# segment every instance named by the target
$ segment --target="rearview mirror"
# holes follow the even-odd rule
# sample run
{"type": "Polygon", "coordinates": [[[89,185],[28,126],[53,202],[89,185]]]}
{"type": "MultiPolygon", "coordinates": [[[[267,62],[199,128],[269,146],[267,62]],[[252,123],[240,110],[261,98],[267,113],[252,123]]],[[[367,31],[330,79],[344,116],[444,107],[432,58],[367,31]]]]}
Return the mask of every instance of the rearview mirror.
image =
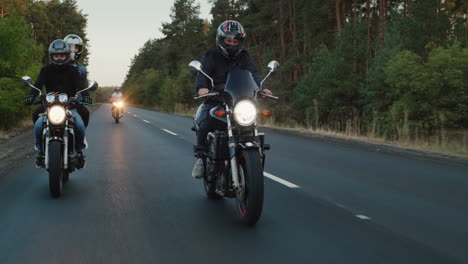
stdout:
{"type": "Polygon", "coordinates": [[[22,80],[25,85],[31,84],[32,82],[31,78],[28,76],[24,76],[23,75],[22,80]]]}
{"type": "Polygon", "coordinates": [[[277,61],[273,60],[274,61],[270,61],[268,64],[268,68],[270,72],[274,72],[279,66],[279,63],[277,61]]]}
{"type": "Polygon", "coordinates": [[[98,83],[95,81],[90,81],[89,87],[91,88],[88,88],[92,91],[98,90],[97,89],[98,87],[98,83]]]}
{"type": "Polygon", "coordinates": [[[202,64],[198,61],[194,60],[189,63],[189,69],[192,74],[195,74],[202,70],[202,64]]]}

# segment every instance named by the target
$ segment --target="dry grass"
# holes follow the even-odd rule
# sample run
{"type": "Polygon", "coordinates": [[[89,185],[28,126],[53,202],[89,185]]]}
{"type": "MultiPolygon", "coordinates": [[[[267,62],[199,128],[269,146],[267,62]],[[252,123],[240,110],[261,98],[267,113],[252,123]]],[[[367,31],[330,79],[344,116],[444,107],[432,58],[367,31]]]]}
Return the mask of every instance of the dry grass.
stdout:
{"type": "Polygon", "coordinates": [[[1,142],[10,138],[27,129],[32,128],[33,125],[31,120],[30,117],[24,119],[14,128],[6,130],[0,130],[0,142],[1,142]]]}
{"type": "Polygon", "coordinates": [[[389,140],[382,137],[373,136],[372,133],[365,135],[360,134],[358,130],[347,127],[344,132],[340,132],[327,128],[322,127],[318,129],[313,129],[312,127],[308,127],[292,122],[285,124],[277,123],[270,119],[262,120],[260,125],[265,127],[276,128],[310,134],[331,136],[346,139],[351,139],[365,142],[369,142],[401,147],[408,149],[413,149],[433,152],[452,155],[460,156],[464,158],[468,158],[468,130],[448,131],[442,130],[429,137],[425,137],[417,136],[419,131],[406,131],[405,135],[401,135],[399,140],[389,140]]]}
{"type": "MultiPolygon", "coordinates": [[[[389,140],[382,137],[375,136],[376,134],[375,127],[365,135],[359,129],[360,124],[359,120],[350,120],[346,125],[345,132],[339,132],[329,127],[322,127],[315,129],[310,126],[301,125],[294,121],[289,121],[285,123],[274,122],[273,118],[265,118],[260,120],[260,125],[265,127],[282,129],[317,135],[324,135],[347,139],[351,139],[359,141],[390,145],[408,149],[413,149],[460,156],[464,158],[468,158],[468,130],[448,131],[442,129],[430,137],[423,137],[419,135],[418,131],[411,131],[405,124],[399,131],[398,140],[389,140]]],[[[188,108],[181,104],[177,104],[175,108],[174,114],[191,117],[196,113],[197,107],[188,108]]],[[[158,111],[162,111],[158,107],[148,108],[158,111]]]]}

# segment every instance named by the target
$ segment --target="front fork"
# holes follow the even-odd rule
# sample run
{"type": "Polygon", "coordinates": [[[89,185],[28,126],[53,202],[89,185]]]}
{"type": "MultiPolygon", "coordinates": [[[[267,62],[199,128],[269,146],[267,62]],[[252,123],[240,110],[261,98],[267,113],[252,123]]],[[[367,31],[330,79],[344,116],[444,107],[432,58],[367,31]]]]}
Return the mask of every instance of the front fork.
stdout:
{"type": "Polygon", "coordinates": [[[231,169],[233,184],[234,187],[237,191],[240,187],[238,171],[238,167],[236,155],[236,146],[235,141],[233,135],[231,122],[230,115],[230,110],[227,104],[225,105],[226,109],[227,115],[226,114],[228,133],[228,139],[230,158],[231,169]]]}
{"type": "MultiPolygon", "coordinates": [[[[64,131],[63,137],[61,141],[63,145],[63,168],[67,170],[69,166],[68,161],[68,149],[69,145],[68,142],[69,136],[68,125],[68,121],[67,119],[64,131]]],[[[47,120],[47,127],[43,129],[43,136],[46,140],[43,140],[43,144],[45,151],[44,150],[45,160],[45,168],[48,169],[49,167],[49,153],[48,148],[49,150],[49,144],[51,140],[51,137],[48,126],[49,126],[49,122],[47,120]]]]}

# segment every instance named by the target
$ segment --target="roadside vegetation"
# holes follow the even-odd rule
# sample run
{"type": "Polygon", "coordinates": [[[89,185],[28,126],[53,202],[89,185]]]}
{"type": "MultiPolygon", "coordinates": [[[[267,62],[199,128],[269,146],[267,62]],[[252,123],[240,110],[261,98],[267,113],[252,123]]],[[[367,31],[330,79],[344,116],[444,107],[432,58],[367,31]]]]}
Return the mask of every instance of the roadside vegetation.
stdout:
{"type": "Polygon", "coordinates": [[[275,59],[281,64],[278,74],[267,82],[267,86],[281,99],[276,102],[267,102],[266,106],[273,109],[273,119],[267,122],[282,127],[300,127],[305,130],[372,139],[438,150],[468,153],[468,73],[467,22],[468,2],[459,0],[260,0],[211,0],[212,21],[202,20],[199,16],[199,6],[195,0],[175,0],[170,21],[160,26],[164,37],[159,39],[149,39],[135,56],[124,84],[125,91],[135,103],[170,112],[191,112],[198,103],[191,99],[194,93],[194,78],[189,74],[187,64],[194,59],[200,60],[207,49],[215,47],[215,34],[218,24],[227,19],[235,19],[243,24],[247,33],[247,48],[254,58],[261,71],[265,74],[268,61],[275,59]]]}
{"type": "MultiPolygon", "coordinates": [[[[130,103],[168,112],[191,114],[200,102],[193,100],[194,80],[188,70],[188,63],[195,59],[200,60],[207,49],[215,47],[215,37],[217,26],[226,19],[235,19],[242,23],[247,33],[247,50],[251,53],[261,72],[266,75],[266,64],[273,59],[280,61],[279,72],[265,83],[281,100],[273,102],[264,102],[265,106],[273,110],[273,116],[267,123],[281,127],[297,127],[307,131],[324,132],[340,135],[358,137],[457,153],[468,153],[468,2],[461,0],[216,0],[210,0],[212,17],[211,21],[200,19],[198,0],[174,0],[170,20],[160,26],[163,38],[149,39],[134,57],[123,85],[124,91],[130,103]]],[[[75,0],[1,0],[0,8],[0,129],[10,129],[29,116],[31,109],[22,105],[22,98],[29,90],[23,88],[19,78],[23,75],[37,76],[50,42],[71,32],[79,34],[86,40],[86,16],[78,10],[75,0]]],[[[83,59],[86,65],[88,53],[83,59]]],[[[148,32],[149,38],[155,33],[148,32]]]]}
{"type": "MultiPolygon", "coordinates": [[[[8,135],[10,131],[26,125],[35,106],[28,107],[23,104],[24,97],[30,90],[22,86],[21,77],[27,75],[36,80],[43,63],[47,63],[47,50],[50,43],[56,39],[62,38],[71,33],[79,34],[86,42],[86,16],[78,10],[75,0],[56,0],[44,1],[22,0],[0,0],[0,135],[8,135]]],[[[86,65],[88,54],[84,54],[83,60],[86,65]]]]}

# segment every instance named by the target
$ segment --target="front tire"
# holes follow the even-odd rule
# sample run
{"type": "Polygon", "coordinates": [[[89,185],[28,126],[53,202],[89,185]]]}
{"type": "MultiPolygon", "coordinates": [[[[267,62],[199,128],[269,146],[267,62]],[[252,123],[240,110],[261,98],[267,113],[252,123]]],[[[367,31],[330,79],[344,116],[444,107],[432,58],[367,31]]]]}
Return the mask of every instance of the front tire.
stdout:
{"type": "Polygon", "coordinates": [[[244,177],[244,193],[243,200],[237,199],[237,206],[240,216],[247,224],[252,226],[256,224],[260,218],[263,209],[264,189],[264,181],[262,163],[258,149],[246,149],[238,156],[239,166],[239,170],[242,170],[244,177]]]}
{"type": "Polygon", "coordinates": [[[49,171],[49,185],[51,196],[55,198],[59,197],[62,193],[63,168],[62,167],[63,162],[62,161],[62,143],[59,141],[50,141],[48,150],[49,160],[48,173],[49,171]]]}
{"type": "Polygon", "coordinates": [[[119,123],[120,115],[120,111],[117,109],[114,114],[115,114],[115,123],[119,123]]]}
{"type": "Polygon", "coordinates": [[[69,180],[69,173],[70,175],[69,171],[64,169],[63,172],[63,177],[62,177],[63,179],[63,183],[67,183],[69,180]]]}

